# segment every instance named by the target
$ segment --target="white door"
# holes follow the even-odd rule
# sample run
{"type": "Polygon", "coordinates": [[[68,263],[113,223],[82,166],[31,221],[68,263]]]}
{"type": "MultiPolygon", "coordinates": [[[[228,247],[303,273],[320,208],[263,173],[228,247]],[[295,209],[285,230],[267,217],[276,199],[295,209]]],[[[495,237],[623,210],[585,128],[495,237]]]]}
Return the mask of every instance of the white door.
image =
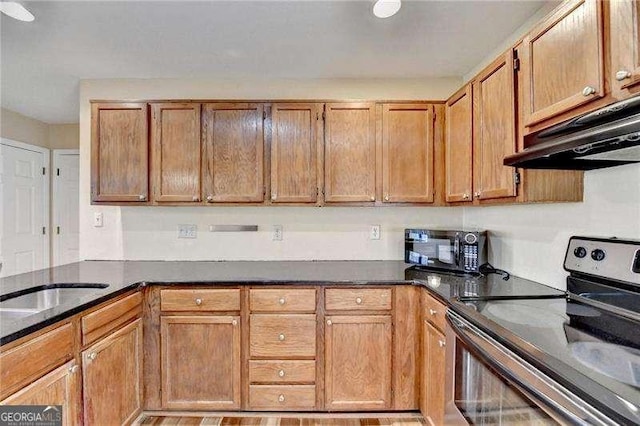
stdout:
{"type": "Polygon", "coordinates": [[[0,276],[7,276],[49,267],[49,241],[47,233],[48,223],[48,179],[45,175],[45,167],[49,161],[49,154],[47,149],[2,139],[0,143],[0,260],[3,264],[0,276]]]}
{"type": "Polygon", "coordinates": [[[53,194],[52,198],[53,206],[53,265],[56,266],[79,261],[79,154],[77,150],[54,150],[52,171],[53,181],[53,194]]]}

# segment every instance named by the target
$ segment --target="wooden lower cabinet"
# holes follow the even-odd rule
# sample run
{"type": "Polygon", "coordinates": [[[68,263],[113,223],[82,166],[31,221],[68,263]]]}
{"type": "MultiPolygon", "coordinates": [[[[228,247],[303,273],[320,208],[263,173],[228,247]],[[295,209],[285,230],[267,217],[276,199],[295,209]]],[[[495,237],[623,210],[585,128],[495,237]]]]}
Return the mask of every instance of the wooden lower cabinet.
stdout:
{"type": "Polygon", "coordinates": [[[240,355],[240,317],[227,315],[184,316],[165,316],[161,318],[161,364],[162,386],[162,406],[166,409],[195,409],[208,410],[221,409],[228,410],[241,408],[240,355]]]}
{"type": "Polygon", "coordinates": [[[445,389],[444,385],[445,381],[445,336],[429,322],[425,319],[422,324],[422,342],[423,346],[421,392],[420,409],[428,424],[435,426],[444,424],[445,398],[445,389]]]}
{"type": "Polygon", "coordinates": [[[142,407],[142,320],[138,319],[115,332],[100,340],[95,344],[82,352],[84,411],[84,425],[115,425],[131,423],[140,412],[142,407]]]}
{"type": "Polygon", "coordinates": [[[361,411],[366,410],[383,410],[391,408],[392,367],[392,315],[345,315],[343,316],[327,316],[325,330],[325,408],[329,410],[361,411]]]}
{"type": "Polygon", "coordinates": [[[47,374],[4,400],[0,401],[0,405],[29,405],[62,406],[61,413],[55,412],[51,413],[53,419],[58,419],[61,415],[63,425],[68,426],[74,425],[80,423],[78,416],[79,399],[78,388],[78,384],[79,368],[74,361],[70,361],[47,374]]]}
{"type": "Polygon", "coordinates": [[[251,385],[249,395],[251,408],[255,410],[284,411],[306,411],[315,409],[316,389],[315,385],[251,385]]]}

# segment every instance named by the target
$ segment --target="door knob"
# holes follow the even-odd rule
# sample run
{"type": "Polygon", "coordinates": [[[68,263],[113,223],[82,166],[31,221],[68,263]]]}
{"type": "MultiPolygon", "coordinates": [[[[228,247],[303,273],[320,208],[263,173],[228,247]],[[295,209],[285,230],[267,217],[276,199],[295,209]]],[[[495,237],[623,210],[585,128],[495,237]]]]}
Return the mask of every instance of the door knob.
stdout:
{"type": "Polygon", "coordinates": [[[193,202],[196,202],[200,201],[198,196],[193,196],[192,199],[193,202]]]}
{"type": "Polygon", "coordinates": [[[631,77],[631,72],[630,72],[626,70],[620,70],[616,72],[615,77],[617,81],[621,81],[631,77]]]}
{"type": "Polygon", "coordinates": [[[431,314],[432,316],[437,314],[437,311],[433,309],[429,309],[430,316],[431,314]]]}
{"type": "Polygon", "coordinates": [[[278,376],[282,378],[283,377],[285,376],[285,371],[283,370],[279,370],[278,375],[278,376]]]}
{"type": "Polygon", "coordinates": [[[138,197],[139,201],[144,201],[146,200],[146,196],[144,195],[139,195],[138,197]]]}
{"type": "Polygon", "coordinates": [[[285,298],[280,298],[279,300],[279,304],[282,305],[284,305],[286,302],[285,298]]]}
{"type": "Polygon", "coordinates": [[[208,195],[206,198],[207,202],[211,202],[213,201],[213,197],[212,195],[208,195]]]}
{"type": "Polygon", "coordinates": [[[386,200],[384,201],[389,201],[389,195],[385,195],[384,199],[386,200]]]}
{"type": "Polygon", "coordinates": [[[328,326],[332,325],[332,321],[331,320],[328,320],[326,321],[327,325],[330,325],[328,326]]]}
{"type": "Polygon", "coordinates": [[[195,304],[199,306],[202,304],[202,299],[198,298],[195,299],[195,304]]]}
{"type": "Polygon", "coordinates": [[[279,334],[278,338],[280,341],[284,341],[285,339],[285,335],[283,334],[279,334]]]}
{"type": "Polygon", "coordinates": [[[360,303],[361,305],[363,301],[362,298],[358,297],[356,299],[356,304],[360,305],[360,303]]]}
{"type": "Polygon", "coordinates": [[[278,401],[282,403],[283,402],[285,401],[285,396],[281,394],[280,396],[279,394],[278,401]]]}
{"type": "Polygon", "coordinates": [[[445,341],[441,340],[438,341],[439,347],[443,348],[441,347],[444,347],[446,345],[445,341]]]}
{"type": "Polygon", "coordinates": [[[89,354],[88,353],[87,358],[90,360],[95,360],[95,359],[97,355],[95,352],[93,352],[89,354]]]}
{"type": "Polygon", "coordinates": [[[69,368],[69,373],[72,374],[76,373],[79,367],[77,366],[79,365],[75,365],[69,368]]]}
{"type": "Polygon", "coordinates": [[[464,200],[468,200],[469,198],[469,194],[465,193],[464,193],[462,197],[464,200]]]}
{"type": "Polygon", "coordinates": [[[583,90],[582,92],[583,96],[589,96],[595,93],[596,93],[596,89],[594,87],[590,86],[586,86],[583,90]]]}

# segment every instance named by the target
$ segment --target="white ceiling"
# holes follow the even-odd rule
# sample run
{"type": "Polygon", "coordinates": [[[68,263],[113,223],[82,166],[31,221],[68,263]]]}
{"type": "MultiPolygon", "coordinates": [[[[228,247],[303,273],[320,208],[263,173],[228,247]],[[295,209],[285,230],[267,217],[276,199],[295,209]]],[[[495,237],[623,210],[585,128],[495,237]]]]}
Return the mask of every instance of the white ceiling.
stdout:
{"type": "Polygon", "coordinates": [[[545,1],[404,1],[399,14],[385,20],[376,19],[371,13],[372,0],[357,1],[59,1],[23,2],[36,17],[34,23],[22,23],[3,16],[0,20],[1,103],[4,107],[49,123],[78,122],[78,87],[80,79],[125,78],[408,78],[460,76],[466,73],[539,9],[545,1]]]}

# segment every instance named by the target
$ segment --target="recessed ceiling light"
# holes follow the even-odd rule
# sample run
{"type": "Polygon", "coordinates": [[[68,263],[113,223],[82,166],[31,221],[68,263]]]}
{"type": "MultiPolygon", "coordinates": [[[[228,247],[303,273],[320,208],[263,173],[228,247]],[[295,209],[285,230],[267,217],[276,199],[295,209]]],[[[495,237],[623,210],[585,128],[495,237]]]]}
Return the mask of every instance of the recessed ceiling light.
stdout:
{"type": "Polygon", "coordinates": [[[0,3],[0,11],[6,15],[20,21],[31,22],[35,19],[34,15],[28,11],[25,7],[20,4],[16,2],[4,1],[0,3]]]}
{"type": "Polygon", "coordinates": [[[401,6],[401,0],[377,0],[373,7],[373,13],[376,17],[381,18],[387,18],[394,15],[400,10],[401,6]]]}

